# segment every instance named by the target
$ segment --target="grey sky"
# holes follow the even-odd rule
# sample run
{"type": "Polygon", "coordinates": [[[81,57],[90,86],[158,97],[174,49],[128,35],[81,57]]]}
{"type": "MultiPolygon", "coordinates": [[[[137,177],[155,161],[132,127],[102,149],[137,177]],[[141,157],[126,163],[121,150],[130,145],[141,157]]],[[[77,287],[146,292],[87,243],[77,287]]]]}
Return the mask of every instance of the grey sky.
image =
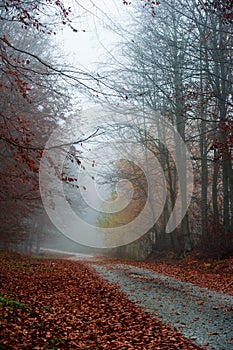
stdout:
{"type": "Polygon", "coordinates": [[[82,0],[72,1],[64,0],[69,5],[70,3],[73,9],[72,15],[74,15],[73,26],[78,29],[78,32],[74,32],[68,27],[64,26],[62,31],[57,36],[57,41],[61,44],[63,49],[70,57],[71,62],[79,63],[89,70],[96,67],[96,63],[101,61],[106,54],[105,46],[109,50],[113,49],[114,45],[119,39],[118,35],[114,34],[111,30],[106,27],[112,24],[112,29],[116,23],[120,23],[123,17],[127,15],[127,8],[121,0],[97,0],[93,2],[90,0],[82,0]]]}

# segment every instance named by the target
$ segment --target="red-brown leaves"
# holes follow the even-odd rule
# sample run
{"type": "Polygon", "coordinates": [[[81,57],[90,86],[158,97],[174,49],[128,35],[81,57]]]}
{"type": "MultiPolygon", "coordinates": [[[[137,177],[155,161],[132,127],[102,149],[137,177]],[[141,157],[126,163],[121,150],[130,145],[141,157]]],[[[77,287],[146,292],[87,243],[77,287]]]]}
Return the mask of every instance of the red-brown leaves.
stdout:
{"type": "Polygon", "coordinates": [[[153,319],[130,301],[115,287],[110,285],[96,274],[91,268],[80,262],[56,260],[29,260],[17,258],[1,257],[0,262],[2,286],[1,284],[2,296],[15,300],[27,306],[24,308],[15,307],[10,309],[4,304],[1,308],[1,330],[2,338],[0,344],[8,349],[92,349],[165,349],[199,349],[188,340],[175,331],[167,327],[157,320],[153,319]]]}
{"type": "MultiPolygon", "coordinates": [[[[63,1],[53,0],[46,0],[42,2],[35,1],[27,2],[20,0],[2,0],[2,7],[5,11],[8,17],[13,21],[17,21],[22,24],[22,27],[26,29],[31,26],[44,33],[52,34],[53,32],[52,28],[47,24],[49,23],[48,19],[43,21],[48,14],[55,13],[55,15],[61,19],[61,23],[66,24],[70,22],[69,17],[71,11],[70,7],[66,7],[63,3],[63,1]],[[47,11],[44,11],[45,7],[47,7],[47,11]]],[[[6,18],[3,12],[0,19],[3,20],[6,18]]]]}
{"type": "MultiPolygon", "coordinates": [[[[146,0],[141,0],[143,3],[143,8],[148,7],[150,8],[152,16],[155,17],[156,12],[155,11],[155,6],[156,6],[160,5],[160,1],[146,0]]],[[[123,4],[125,5],[129,5],[132,3],[129,1],[123,0],[123,4]]],[[[128,96],[126,96],[126,99],[128,99],[128,96]]]]}
{"type": "Polygon", "coordinates": [[[232,1],[230,0],[220,1],[222,0],[209,0],[202,2],[203,1],[198,1],[201,6],[201,8],[207,11],[214,13],[222,19],[223,21],[224,22],[228,24],[232,23],[233,17],[233,10],[232,1]]]}

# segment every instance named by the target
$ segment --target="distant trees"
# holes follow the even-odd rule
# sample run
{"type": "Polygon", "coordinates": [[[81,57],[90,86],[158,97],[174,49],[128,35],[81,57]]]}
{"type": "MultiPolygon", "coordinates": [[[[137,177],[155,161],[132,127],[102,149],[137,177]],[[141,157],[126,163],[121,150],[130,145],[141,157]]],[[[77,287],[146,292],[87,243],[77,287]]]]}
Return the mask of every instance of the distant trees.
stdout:
{"type": "MultiPolygon", "coordinates": [[[[135,107],[135,114],[139,111],[149,108],[155,112],[152,120],[153,113],[147,116],[145,111],[145,125],[152,125],[161,133],[165,132],[160,127],[160,118],[171,123],[176,129],[190,150],[193,158],[195,182],[195,188],[191,205],[179,228],[170,235],[171,243],[178,254],[182,254],[191,249],[194,244],[201,239],[214,249],[214,241],[219,239],[215,249],[220,251],[232,246],[233,185],[232,180],[233,171],[232,166],[232,81],[231,73],[232,65],[232,6],[230,2],[174,1],[165,1],[156,4],[154,16],[148,6],[142,9],[140,1],[133,11],[132,22],[132,29],[128,31],[125,42],[121,46],[121,59],[111,63],[117,68],[107,71],[112,81],[112,87],[126,97],[125,109],[127,110],[127,103],[135,107]]],[[[174,205],[180,185],[176,167],[166,149],[166,145],[160,145],[160,161],[166,174],[167,188],[167,199],[161,219],[167,221],[174,205]]],[[[181,151],[177,143],[176,148],[177,155],[181,151]]]]}

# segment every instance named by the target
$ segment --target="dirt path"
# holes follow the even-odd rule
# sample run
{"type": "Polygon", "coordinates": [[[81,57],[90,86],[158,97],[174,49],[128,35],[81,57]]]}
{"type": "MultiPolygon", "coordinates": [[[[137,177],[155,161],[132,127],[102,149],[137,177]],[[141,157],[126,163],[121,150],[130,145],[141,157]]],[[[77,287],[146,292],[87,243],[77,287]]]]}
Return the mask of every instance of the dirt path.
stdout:
{"type": "Polygon", "coordinates": [[[153,315],[159,315],[163,322],[179,330],[185,337],[192,339],[198,346],[205,346],[209,349],[224,350],[233,349],[233,297],[229,295],[211,291],[206,288],[201,288],[190,283],[181,282],[170,277],[155,273],[147,269],[124,264],[92,264],[100,275],[112,283],[117,283],[122,291],[127,294],[130,299],[137,304],[153,315]]]}

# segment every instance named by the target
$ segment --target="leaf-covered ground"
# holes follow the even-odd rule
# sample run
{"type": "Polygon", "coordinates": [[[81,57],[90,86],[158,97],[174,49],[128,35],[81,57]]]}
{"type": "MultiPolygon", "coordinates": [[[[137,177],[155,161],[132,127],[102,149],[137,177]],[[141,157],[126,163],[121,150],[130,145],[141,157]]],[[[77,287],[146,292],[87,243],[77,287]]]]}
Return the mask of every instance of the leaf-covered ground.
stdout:
{"type": "MultiPolygon", "coordinates": [[[[186,257],[181,259],[165,258],[155,259],[148,262],[139,262],[125,261],[114,259],[105,259],[106,263],[116,264],[123,263],[129,264],[140,267],[146,268],[161,274],[176,278],[181,281],[185,282],[189,282],[201,287],[205,287],[211,290],[226,294],[233,295],[233,256],[222,260],[212,259],[201,255],[197,252],[193,252],[186,257]]],[[[104,264],[103,260],[100,264],[104,264]]]]}
{"type": "Polygon", "coordinates": [[[206,288],[201,288],[190,283],[183,282],[168,276],[164,276],[148,269],[133,266],[129,263],[117,264],[109,262],[108,264],[94,264],[96,271],[111,283],[116,283],[121,286],[121,290],[127,294],[128,298],[134,302],[152,315],[159,315],[161,321],[179,330],[184,336],[193,340],[197,345],[207,347],[207,349],[214,349],[218,350],[223,349],[233,349],[233,297],[227,294],[217,293],[206,288]]]}
{"type": "Polygon", "coordinates": [[[135,349],[186,349],[200,349],[176,331],[163,324],[158,320],[152,318],[140,308],[127,299],[117,288],[112,286],[98,276],[94,270],[83,262],[54,259],[31,259],[18,256],[0,255],[0,266],[0,349],[31,349],[78,349],[89,349],[93,350],[100,349],[120,349],[124,350],[135,349]]]}

